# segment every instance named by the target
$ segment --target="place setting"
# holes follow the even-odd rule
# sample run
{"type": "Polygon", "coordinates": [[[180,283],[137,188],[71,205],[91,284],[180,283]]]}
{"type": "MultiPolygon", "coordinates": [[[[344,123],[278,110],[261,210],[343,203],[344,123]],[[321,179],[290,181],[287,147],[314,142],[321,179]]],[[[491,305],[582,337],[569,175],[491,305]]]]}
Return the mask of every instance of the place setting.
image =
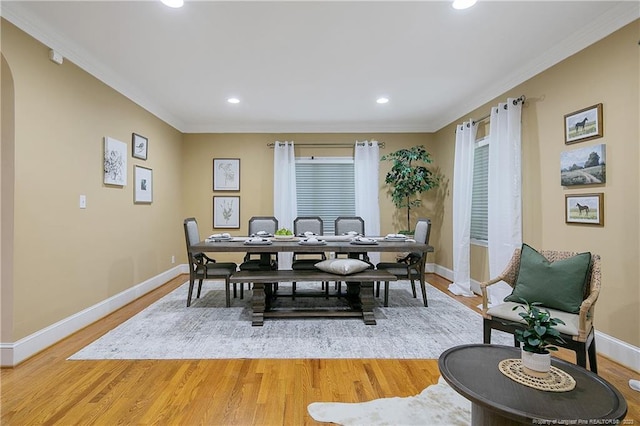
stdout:
{"type": "Polygon", "coordinates": [[[233,237],[228,233],[219,233],[217,234],[213,234],[209,236],[206,240],[206,242],[227,242],[233,240],[233,237]]]}
{"type": "Polygon", "coordinates": [[[301,240],[299,242],[300,245],[325,245],[327,244],[325,240],[321,239],[320,239],[314,234],[312,234],[301,240]]]}

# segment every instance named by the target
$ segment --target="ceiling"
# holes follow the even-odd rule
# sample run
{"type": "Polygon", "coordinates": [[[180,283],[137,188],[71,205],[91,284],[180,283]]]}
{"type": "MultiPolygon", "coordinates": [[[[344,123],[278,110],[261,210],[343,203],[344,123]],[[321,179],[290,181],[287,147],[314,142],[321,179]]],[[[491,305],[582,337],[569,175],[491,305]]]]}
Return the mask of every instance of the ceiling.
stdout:
{"type": "Polygon", "coordinates": [[[453,10],[450,1],[282,1],[187,1],[182,9],[171,9],[156,1],[42,1],[2,1],[1,14],[9,21],[182,132],[431,132],[439,129],[567,57],[640,17],[639,1],[481,1],[468,11],[453,10]],[[229,104],[226,99],[233,96],[241,100],[240,104],[229,104]],[[391,100],[382,105],[375,102],[380,95],[391,100]]]}

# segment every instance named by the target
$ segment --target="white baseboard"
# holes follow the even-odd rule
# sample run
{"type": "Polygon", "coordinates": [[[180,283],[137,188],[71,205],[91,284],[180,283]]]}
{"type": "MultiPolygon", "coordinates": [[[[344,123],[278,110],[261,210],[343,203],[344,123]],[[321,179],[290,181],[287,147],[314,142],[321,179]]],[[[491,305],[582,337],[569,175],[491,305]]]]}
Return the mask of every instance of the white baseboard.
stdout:
{"type": "MultiPolygon", "coordinates": [[[[0,343],[0,367],[12,367],[94,322],[113,312],[179,275],[188,273],[187,264],[177,266],[97,304],[13,343],[0,343]]],[[[601,332],[596,331],[596,345],[598,353],[630,369],[640,372],[640,348],[634,346],[601,332]]],[[[435,273],[451,281],[453,277],[453,271],[436,264],[426,264],[426,272],[435,273]]]]}
{"type": "Polygon", "coordinates": [[[145,294],[157,288],[181,274],[189,272],[187,264],[182,264],[174,267],[162,273],[92,306],[13,343],[0,343],[0,367],[12,367],[83,328],[115,311],[145,294]]]}

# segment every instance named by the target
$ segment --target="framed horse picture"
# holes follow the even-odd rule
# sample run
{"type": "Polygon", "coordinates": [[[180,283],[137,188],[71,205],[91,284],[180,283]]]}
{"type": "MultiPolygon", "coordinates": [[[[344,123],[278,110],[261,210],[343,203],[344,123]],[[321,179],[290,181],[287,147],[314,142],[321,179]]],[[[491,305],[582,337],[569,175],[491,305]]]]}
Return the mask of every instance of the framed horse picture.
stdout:
{"type": "Polygon", "coordinates": [[[569,144],[586,141],[597,138],[603,137],[603,104],[602,103],[568,114],[564,116],[565,144],[569,144]]]}
{"type": "Polygon", "coordinates": [[[565,195],[565,221],[569,224],[582,224],[604,226],[604,193],[595,193],[593,194],[581,194],[565,195]]]}

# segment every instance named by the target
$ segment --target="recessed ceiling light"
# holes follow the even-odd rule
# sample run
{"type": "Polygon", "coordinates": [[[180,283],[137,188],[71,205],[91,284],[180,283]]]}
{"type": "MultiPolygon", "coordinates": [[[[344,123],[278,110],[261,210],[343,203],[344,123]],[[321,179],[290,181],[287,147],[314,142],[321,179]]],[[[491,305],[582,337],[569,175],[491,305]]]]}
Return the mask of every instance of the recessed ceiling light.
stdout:
{"type": "Polygon", "coordinates": [[[385,97],[381,97],[376,100],[376,102],[379,104],[385,104],[389,102],[389,99],[385,97]]]}
{"type": "Polygon", "coordinates": [[[241,101],[237,98],[233,97],[230,98],[228,98],[227,101],[228,103],[237,104],[241,101]]]}
{"type": "Polygon", "coordinates": [[[184,0],[161,0],[162,3],[169,7],[175,8],[179,8],[183,6],[184,4],[184,0]]]}
{"type": "Polygon", "coordinates": [[[477,0],[454,0],[452,6],[455,10],[456,9],[460,10],[469,8],[476,4],[477,0]]]}

